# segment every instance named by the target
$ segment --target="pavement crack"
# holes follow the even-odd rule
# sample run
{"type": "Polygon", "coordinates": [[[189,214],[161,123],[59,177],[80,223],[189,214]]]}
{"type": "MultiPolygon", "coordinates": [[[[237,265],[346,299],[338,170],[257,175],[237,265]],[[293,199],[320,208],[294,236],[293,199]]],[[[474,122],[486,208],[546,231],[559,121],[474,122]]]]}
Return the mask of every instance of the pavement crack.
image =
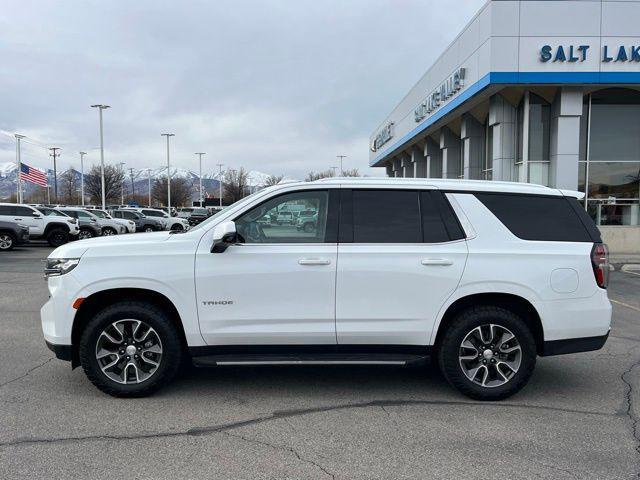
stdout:
{"type": "Polygon", "coordinates": [[[499,402],[488,403],[484,402],[432,400],[399,400],[377,400],[359,403],[351,403],[310,408],[275,411],[269,414],[244,420],[211,426],[197,427],[181,431],[155,432],[115,435],[92,435],[69,437],[54,437],[50,438],[36,437],[29,437],[0,442],[0,447],[23,445],[89,441],[120,441],[191,436],[203,436],[233,430],[247,426],[251,426],[273,421],[281,420],[319,413],[361,408],[400,406],[454,406],[478,408],[525,409],[607,417],[619,415],[614,413],[556,407],[541,405],[520,404],[499,402]]]}
{"type": "MultiPolygon", "coordinates": [[[[640,365],[640,360],[638,360],[620,375],[620,379],[624,383],[626,387],[624,396],[626,404],[625,414],[631,422],[631,428],[633,437],[636,444],[636,451],[640,454],[640,438],[638,430],[639,418],[635,415],[632,396],[633,394],[633,386],[631,380],[627,378],[636,366],[640,365]]],[[[640,473],[638,475],[640,478],[640,473]]]]}
{"type": "Polygon", "coordinates": [[[319,469],[325,474],[335,480],[335,475],[319,464],[310,459],[304,457],[294,448],[290,446],[283,446],[277,445],[264,441],[229,432],[225,430],[224,434],[232,437],[241,439],[247,442],[269,447],[273,449],[292,453],[298,460],[311,465],[319,469]]]}
{"type": "Polygon", "coordinates": [[[45,361],[31,368],[21,375],[5,382],[0,384],[0,388],[1,388],[12,383],[24,378],[31,374],[34,371],[42,367],[50,362],[56,358],[54,357],[50,357],[52,358],[49,358],[45,361]]]}

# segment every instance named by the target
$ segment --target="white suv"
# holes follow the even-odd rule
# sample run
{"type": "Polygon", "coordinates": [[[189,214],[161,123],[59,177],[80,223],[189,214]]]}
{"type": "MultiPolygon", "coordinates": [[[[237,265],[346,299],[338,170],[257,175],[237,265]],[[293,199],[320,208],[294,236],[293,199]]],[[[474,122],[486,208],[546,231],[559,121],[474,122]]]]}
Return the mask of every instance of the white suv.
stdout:
{"type": "Polygon", "coordinates": [[[165,232],[89,240],[60,247],[49,256],[46,269],[51,296],[40,312],[45,340],[58,357],[82,366],[90,380],[107,394],[126,397],[147,395],[173,379],[185,357],[198,365],[316,363],[407,364],[433,356],[448,381],[469,397],[485,400],[503,399],[520,390],[529,381],[538,355],[552,355],[600,349],[610,330],[611,306],[607,297],[608,254],[596,227],[577,200],[582,194],[528,184],[424,179],[339,179],[279,185],[264,189],[232,205],[188,232],[165,232]],[[266,214],[296,205],[317,212],[316,228],[308,232],[285,224],[263,229],[260,221],[266,214]]]}
{"type": "Polygon", "coordinates": [[[61,213],[53,209],[45,208],[41,211],[29,205],[22,204],[0,203],[0,221],[6,221],[26,225],[29,229],[29,233],[30,239],[44,239],[53,247],[57,247],[64,244],[79,234],[79,228],[77,220],[61,213]]]}
{"type": "Polygon", "coordinates": [[[132,210],[143,214],[148,217],[154,218],[161,222],[164,230],[189,230],[190,226],[188,220],[177,216],[169,216],[167,212],[158,209],[139,207],[141,208],[129,208],[132,210]]]}

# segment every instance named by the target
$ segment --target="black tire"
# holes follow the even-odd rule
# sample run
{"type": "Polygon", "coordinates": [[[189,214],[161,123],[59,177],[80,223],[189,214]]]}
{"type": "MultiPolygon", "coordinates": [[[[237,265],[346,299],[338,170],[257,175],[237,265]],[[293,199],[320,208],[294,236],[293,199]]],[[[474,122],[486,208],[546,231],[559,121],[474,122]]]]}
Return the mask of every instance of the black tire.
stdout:
{"type": "Polygon", "coordinates": [[[104,227],[102,231],[102,235],[110,236],[113,235],[117,235],[118,233],[114,228],[110,227],[104,227]]]}
{"type": "Polygon", "coordinates": [[[311,233],[315,231],[315,227],[314,224],[310,223],[305,223],[303,229],[305,233],[311,233]]]}
{"type": "Polygon", "coordinates": [[[184,229],[183,225],[178,223],[175,223],[171,228],[172,231],[183,231],[184,229]]]}
{"type": "Polygon", "coordinates": [[[13,249],[16,243],[16,240],[13,234],[9,232],[0,232],[0,251],[8,251],[13,249]]]}
{"type": "Polygon", "coordinates": [[[153,232],[154,230],[154,228],[153,227],[149,225],[145,225],[143,228],[143,231],[146,232],[153,232]]]}
{"type": "Polygon", "coordinates": [[[501,307],[491,306],[477,306],[465,310],[458,314],[448,326],[441,339],[436,353],[440,369],[443,375],[449,383],[465,395],[473,399],[487,401],[501,400],[510,397],[522,389],[530,379],[536,364],[536,344],[533,334],[523,319],[514,313],[501,307]],[[493,387],[483,386],[469,379],[464,373],[459,356],[462,350],[461,345],[466,336],[475,328],[486,324],[493,324],[509,330],[515,337],[520,346],[521,354],[519,367],[516,373],[512,374],[506,383],[493,387]]]}
{"type": "Polygon", "coordinates": [[[183,349],[179,333],[175,325],[165,312],[154,305],[146,302],[132,300],[121,302],[111,305],[98,313],[89,321],[82,333],[79,345],[79,355],[81,364],[85,373],[89,379],[98,389],[112,396],[132,398],[150,395],[172,380],[180,369],[183,356],[183,349]],[[117,382],[108,377],[101,369],[95,354],[96,346],[99,338],[104,329],[114,322],[123,319],[141,320],[153,328],[157,333],[162,343],[162,357],[156,371],[147,379],[139,383],[126,384],[117,382]]]}
{"type": "Polygon", "coordinates": [[[69,232],[61,228],[55,228],[48,233],[46,238],[48,243],[51,247],[58,247],[65,244],[69,241],[69,232]]]}
{"type": "Polygon", "coordinates": [[[96,236],[95,232],[92,229],[88,228],[81,228],[77,238],[80,240],[85,239],[92,238],[96,236]]]}

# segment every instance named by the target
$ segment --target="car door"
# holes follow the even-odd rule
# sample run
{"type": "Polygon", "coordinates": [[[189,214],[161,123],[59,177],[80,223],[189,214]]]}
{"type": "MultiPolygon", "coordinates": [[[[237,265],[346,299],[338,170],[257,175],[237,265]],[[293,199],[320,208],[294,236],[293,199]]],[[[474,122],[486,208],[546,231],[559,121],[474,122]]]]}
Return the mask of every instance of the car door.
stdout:
{"type": "Polygon", "coordinates": [[[433,192],[402,189],[344,189],[342,193],[336,293],[336,327],[338,344],[428,345],[433,324],[442,305],[455,290],[463,273],[467,255],[467,247],[463,232],[444,196],[438,191],[433,192]]]}
{"type": "Polygon", "coordinates": [[[0,205],[0,221],[4,221],[13,223],[17,223],[14,219],[16,216],[16,205],[8,205],[0,205]]]}
{"type": "Polygon", "coordinates": [[[195,271],[198,310],[201,332],[207,344],[270,345],[321,344],[335,345],[335,283],[337,247],[338,188],[316,188],[288,192],[270,198],[234,217],[239,243],[231,246],[222,253],[211,253],[211,238],[201,241],[197,253],[195,271]],[[319,223],[314,232],[298,231],[295,225],[281,225],[271,220],[271,215],[284,205],[303,204],[318,211],[319,223]]]}
{"type": "Polygon", "coordinates": [[[15,222],[28,226],[30,235],[42,235],[44,232],[44,221],[42,213],[31,207],[20,205],[16,205],[13,220],[15,222]]]}

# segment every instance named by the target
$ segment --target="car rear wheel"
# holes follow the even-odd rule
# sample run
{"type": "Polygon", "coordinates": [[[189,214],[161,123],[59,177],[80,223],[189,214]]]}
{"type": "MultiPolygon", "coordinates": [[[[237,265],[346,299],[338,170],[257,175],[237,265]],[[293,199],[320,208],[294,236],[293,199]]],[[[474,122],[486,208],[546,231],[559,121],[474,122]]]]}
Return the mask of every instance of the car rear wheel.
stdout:
{"type": "Polygon", "coordinates": [[[68,242],[68,236],[69,238],[68,232],[60,228],[56,228],[50,232],[47,236],[47,241],[51,247],[58,247],[68,242]]]}
{"type": "Polygon", "coordinates": [[[172,380],[179,370],[183,351],[179,333],[171,318],[164,312],[151,303],[138,301],[124,301],[110,306],[100,312],[88,323],[81,336],[79,347],[80,362],[87,376],[96,387],[110,395],[120,397],[141,397],[151,394],[172,380]]]}
{"type": "Polygon", "coordinates": [[[117,231],[114,229],[110,227],[106,227],[102,230],[102,234],[105,235],[109,236],[113,235],[117,235],[117,231]]]}
{"type": "Polygon", "coordinates": [[[468,397],[479,400],[501,400],[515,394],[524,387],[532,375],[536,361],[536,345],[533,335],[524,320],[514,313],[501,307],[489,306],[477,306],[461,312],[449,325],[443,336],[437,351],[439,366],[448,382],[468,397]]]}
{"type": "Polygon", "coordinates": [[[312,233],[315,229],[314,225],[311,223],[305,223],[303,229],[305,233],[312,233]]]}
{"type": "Polygon", "coordinates": [[[13,249],[16,243],[13,235],[9,233],[1,232],[0,233],[0,251],[7,251],[13,249]]]}
{"type": "Polygon", "coordinates": [[[81,240],[86,239],[92,238],[95,236],[94,232],[90,229],[85,228],[81,228],[77,238],[81,240]]]}
{"type": "Polygon", "coordinates": [[[146,232],[153,232],[154,230],[152,226],[146,225],[145,227],[144,225],[143,231],[146,232]]]}

